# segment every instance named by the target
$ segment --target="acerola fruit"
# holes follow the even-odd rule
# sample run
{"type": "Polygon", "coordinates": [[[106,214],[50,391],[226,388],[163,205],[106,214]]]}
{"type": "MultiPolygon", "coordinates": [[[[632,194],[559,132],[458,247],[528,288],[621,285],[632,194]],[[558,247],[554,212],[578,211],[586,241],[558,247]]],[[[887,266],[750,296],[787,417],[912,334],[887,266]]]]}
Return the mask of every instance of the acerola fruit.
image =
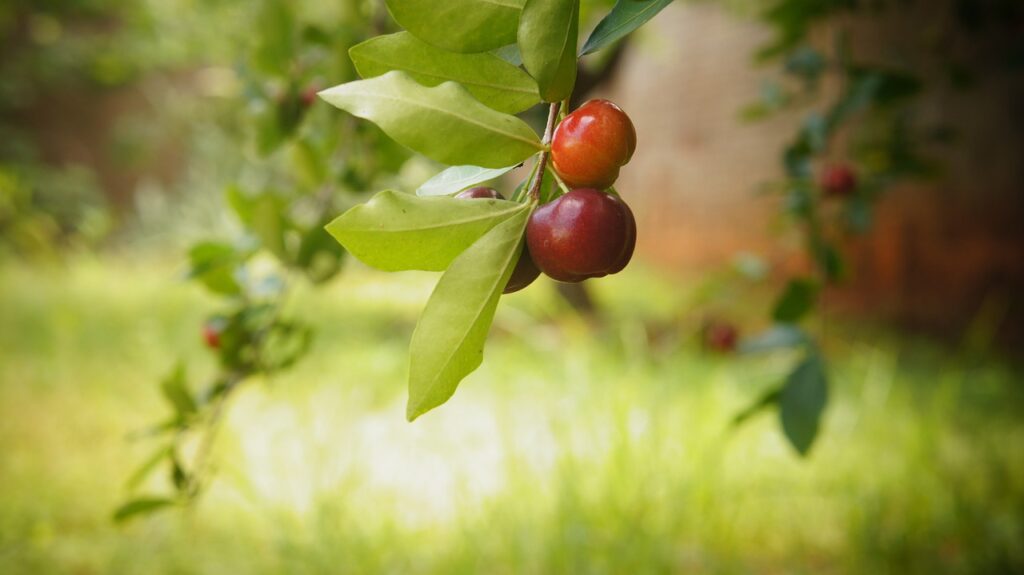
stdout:
{"type": "Polygon", "coordinates": [[[709,349],[717,352],[728,353],[735,350],[738,342],[739,336],[738,329],[732,324],[728,322],[715,320],[707,323],[704,329],[703,334],[704,345],[709,349]]]}
{"type": "Polygon", "coordinates": [[[566,282],[579,282],[589,278],[600,277],[621,271],[631,259],[636,243],[636,222],[631,210],[620,198],[596,189],[576,189],[536,209],[528,221],[526,237],[531,256],[542,272],[556,280],[566,282]]]}
{"type": "Polygon", "coordinates": [[[219,349],[221,344],[220,337],[222,329],[218,322],[210,321],[203,325],[202,333],[205,344],[210,348],[215,350],[219,349]]]}
{"type": "Polygon", "coordinates": [[[631,120],[616,104],[601,98],[587,102],[565,117],[555,130],[551,145],[551,156],[554,169],[569,187],[606,189],[612,185],[618,177],[621,166],[629,162],[636,148],[636,132],[631,120]]]}
{"type": "Polygon", "coordinates": [[[820,175],[819,184],[825,196],[830,197],[847,197],[853,194],[857,187],[857,179],[856,174],[850,166],[843,164],[827,165],[820,175]]]}
{"type": "MultiPolygon", "coordinates": [[[[503,291],[506,294],[518,291],[528,286],[540,275],[540,271],[532,259],[528,248],[524,246],[522,253],[503,291]]],[[[475,187],[460,192],[454,197],[464,199],[505,199],[503,195],[495,189],[486,187],[475,187]]]]}

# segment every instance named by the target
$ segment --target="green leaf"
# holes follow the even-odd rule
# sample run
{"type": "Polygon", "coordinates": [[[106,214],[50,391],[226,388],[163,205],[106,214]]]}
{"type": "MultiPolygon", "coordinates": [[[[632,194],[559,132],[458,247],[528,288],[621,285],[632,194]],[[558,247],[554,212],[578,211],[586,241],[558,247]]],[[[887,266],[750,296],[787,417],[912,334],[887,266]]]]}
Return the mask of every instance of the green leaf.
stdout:
{"type": "Polygon", "coordinates": [[[113,520],[118,523],[122,523],[139,515],[152,513],[159,510],[172,506],[176,504],[174,500],[166,498],[141,498],[127,502],[117,509],[113,516],[113,520]]]}
{"type": "Polygon", "coordinates": [[[737,349],[740,354],[750,354],[800,346],[808,343],[809,339],[803,330],[796,326],[790,325],[779,325],[741,341],[737,349]]]}
{"type": "Polygon", "coordinates": [[[781,389],[773,389],[765,393],[753,403],[734,417],[732,423],[733,426],[738,426],[742,424],[765,409],[778,403],[781,393],[781,389]]]}
{"type": "Polygon", "coordinates": [[[581,56],[597,51],[622,38],[646,23],[672,2],[672,0],[649,0],[645,1],[633,0],[618,0],[612,10],[597,26],[587,40],[580,52],[581,56]]]}
{"type": "Polygon", "coordinates": [[[484,343],[500,297],[522,250],[524,232],[531,210],[528,205],[522,205],[517,213],[492,229],[465,252],[455,259],[434,290],[415,329],[410,347],[409,397],[407,407],[407,419],[411,421],[449,399],[462,379],[482,363],[484,343]]]}
{"type": "Polygon", "coordinates": [[[229,244],[209,241],[196,244],[188,252],[190,266],[188,277],[195,279],[203,284],[206,288],[215,293],[226,295],[238,295],[241,291],[241,287],[235,275],[236,267],[248,257],[247,253],[241,252],[229,244]]]}
{"type": "Polygon", "coordinates": [[[172,454],[172,447],[169,445],[164,445],[159,448],[135,470],[126,482],[126,489],[132,490],[139,486],[153,471],[160,463],[166,460],[172,454]]]}
{"type": "Polygon", "coordinates": [[[396,141],[437,161],[451,165],[471,164],[489,168],[498,168],[519,163],[543,148],[537,134],[519,118],[492,110],[473,98],[467,90],[456,83],[448,82],[432,88],[422,86],[401,71],[393,71],[375,78],[343,84],[319,93],[324,100],[359,117],[372,121],[396,141]]]}
{"type": "Polygon", "coordinates": [[[179,363],[175,369],[161,384],[161,389],[164,396],[173,407],[178,416],[185,418],[195,413],[197,409],[196,403],[187,388],[185,370],[184,365],[179,363]]]}
{"type": "Polygon", "coordinates": [[[495,169],[483,168],[476,166],[452,166],[434,176],[422,184],[416,191],[417,196],[443,196],[455,193],[475,185],[495,179],[516,168],[518,165],[495,169]]]}
{"type": "Polygon", "coordinates": [[[577,49],[579,21],[579,0],[527,0],[523,8],[518,30],[518,42],[525,68],[537,81],[541,97],[548,102],[560,101],[570,96],[575,84],[577,73],[577,49]]]}
{"type": "Polygon", "coordinates": [[[328,225],[326,230],[354,256],[368,265],[387,271],[417,270],[444,271],[456,257],[501,222],[519,213],[523,208],[522,204],[500,200],[468,200],[445,197],[424,198],[393,191],[385,191],[376,195],[367,203],[353,207],[328,225]]]}
{"type": "Polygon", "coordinates": [[[351,48],[349,53],[358,71],[363,78],[377,77],[393,70],[403,71],[424,86],[436,86],[447,81],[457,82],[465,87],[477,100],[498,111],[509,113],[518,113],[540,102],[536,82],[521,69],[490,53],[462,54],[441,50],[419,40],[406,31],[394,34],[376,37],[351,48]]]}
{"type": "Polygon", "coordinates": [[[386,4],[393,17],[401,26],[426,43],[448,51],[466,53],[483,52],[515,42],[517,24],[524,0],[445,0],[441,2],[434,0],[387,0],[386,4]]]}
{"type": "Polygon", "coordinates": [[[792,323],[798,321],[812,309],[818,296],[819,287],[816,282],[805,279],[794,279],[789,282],[785,290],[777,302],[773,312],[773,317],[776,321],[784,323],[792,323]]]}
{"type": "Polygon", "coordinates": [[[784,433],[795,449],[802,455],[806,455],[816,437],[821,417],[828,399],[827,376],[823,359],[818,353],[812,352],[788,377],[779,397],[780,417],[784,433]]]}

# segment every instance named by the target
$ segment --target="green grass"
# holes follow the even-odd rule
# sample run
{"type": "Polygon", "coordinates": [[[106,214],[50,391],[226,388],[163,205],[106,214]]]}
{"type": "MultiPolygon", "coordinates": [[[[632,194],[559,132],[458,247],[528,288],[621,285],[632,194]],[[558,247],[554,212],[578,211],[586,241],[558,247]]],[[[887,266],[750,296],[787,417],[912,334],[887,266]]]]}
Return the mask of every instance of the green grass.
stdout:
{"type": "MultiPolygon", "coordinates": [[[[873,330],[830,326],[827,347],[833,360],[832,396],[821,437],[807,460],[798,459],[780,435],[774,413],[764,413],[736,431],[729,418],[785,374],[793,358],[724,359],[703,353],[690,342],[687,297],[665,280],[636,271],[593,284],[614,321],[596,330],[562,308],[549,285],[540,284],[502,303],[483,368],[465,381],[451,402],[410,425],[404,419],[405,352],[416,316],[431,288],[430,275],[353,272],[320,292],[299,294],[293,311],[319,326],[314,353],[292,371],[239,393],[217,446],[218,480],[198,506],[115,527],[110,513],[125,496],[123,482],[151,446],[124,436],[165,414],[156,383],[180,357],[188,361],[193,381],[212,373],[213,365],[201,348],[197,325],[215,303],[163,265],[82,259],[57,268],[6,266],[0,277],[0,573],[801,573],[1011,573],[1024,571],[1024,392],[1014,365],[873,330]]],[[[145,490],[160,489],[159,476],[145,490]]]]}

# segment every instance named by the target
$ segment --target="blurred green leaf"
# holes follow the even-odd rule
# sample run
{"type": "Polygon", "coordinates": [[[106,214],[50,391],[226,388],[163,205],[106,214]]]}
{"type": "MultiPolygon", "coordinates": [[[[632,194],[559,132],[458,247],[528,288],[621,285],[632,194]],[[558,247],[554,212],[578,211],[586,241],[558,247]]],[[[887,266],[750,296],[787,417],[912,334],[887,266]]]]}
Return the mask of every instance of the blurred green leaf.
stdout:
{"type": "Polygon", "coordinates": [[[421,197],[450,195],[470,187],[495,179],[516,168],[519,165],[515,165],[502,168],[492,169],[475,166],[452,166],[439,173],[422,184],[416,191],[416,195],[421,197]]]}
{"type": "Polygon", "coordinates": [[[116,510],[113,516],[113,520],[118,523],[122,523],[136,517],[136,516],[150,514],[177,504],[174,500],[166,498],[142,498],[134,500],[124,504],[116,510]]]}
{"type": "Polygon", "coordinates": [[[236,266],[247,258],[248,254],[239,252],[234,246],[222,242],[206,241],[194,245],[189,251],[190,268],[188,276],[200,282],[213,292],[225,295],[237,295],[242,291],[235,274],[236,266]]]}
{"type": "Polygon", "coordinates": [[[407,407],[407,417],[409,421],[444,403],[452,396],[460,381],[482,363],[484,344],[500,297],[522,250],[524,232],[531,210],[528,205],[520,205],[519,211],[491,230],[453,261],[431,295],[414,332],[410,348],[409,397],[407,407]]]}
{"type": "Polygon", "coordinates": [[[767,330],[742,340],[737,347],[738,352],[744,354],[750,354],[795,347],[807,344],[809,339],[806,333],[796,325],[777,325],[767,330]]]}
{"type": "Polygon", "coordinates": [[[541,98],[547,102],[557,102],[569,97],[575,85],[577,73],[577,50],[579,22],[579,0],[526,0],[519,23],[518,32],[518,43],[525,68],[537,81],[541,98]]]}
{"type": "Polygon", "coordinates": [[[602,19],[589,37],[580,51],[580,56],[597,51],[619,40],[646,23],[672,2],[672,0],[618,0],[609,14],[602,19]]]}
{"type": "Polygon", "coordinates": [[[428,86],[436,86],[446,81],[454,81],[462,85],[479,101],[496,110],[507,113],[518,113],[540,102],[535,81],[521,69],[490,53],[464,54],[449,52],[429,45],[417,39],[406,31],[394,34],[376,37],[350,49],[349,53],[361,76],[367,78],[379,76],[393,70],[403,71],[419,83],[428,86]]]}
{"type": "Polygon", "coordinates": [[[755,415],[767,408],[777,404],[781,396],[781,389],[774,389],[767,392],[745,409],[739,413],[733,418],[732,425],[737,426],[741,425],[755,415]]]}
{"type": "Polygon", "coordinates": [[[519,163],[543,148],[537,135],[527,124],[518,118],[495,111],[478,102],[462,87],[454,83],[446,83],[432,89],[420,85],[403,72],[393,71],[376,78],[348,83],[321,92],[321,96],[331,104],[375,123],[398,142],[435,160],[451,165],[471,164],[489,168],[498,168],[519,163]]]}
{"type": "Polygon", "coordinates": [[[327,230],[354,256],[368,265],[387,271],[414,270],[441,271],[447,268],[458,255],[497,225],[526,209],[524,205],[502,200],[469,200],[446,197],[423,198],[394,191],[386,191],[378,194],[365,204],[354,207],[327,226],[327,230]]]}
{"type": "Polygon", "coordinates": [[[795,279],[790,281],[774,307],[773,316],[775,321],[783,323],[792,323],[798,321],[812,309],[817,299],[819,287],[816,282],[806,279],[795,279]]]}
{"type": "Polygon", "coordinates": [[[129,490],[133,490],[141,484],[153,471],[160,463],[168,459],[172,451],[171,445],[162,445],[135,470],[126,482],[125,487],[129,490]]]}
{"type": "Polygon", "coordinates": [[[440,2],[433,0],[386,0],[386,4],[395,20],[405,29],[428,44],[453,52],[468,53],[483,52],[515,42],[517,25],[524,0],[447,0],[440,2]]]}
{"type": "Polygon", "coordinates": [[[179,363],[171,374],[162,381],[161,386],[161,390],[165,398],[173,407],[178,416],[184,420],[195,413],[197,409],[196,403],[187,387],[186,380],[186,374],[184,365],[179,363]]]}
{"type": "Polygon", "coordinates": [[[820,420],[828,399],[827,376],[823,358],[816,352],[812,352],[796,368],[788,377],[779,397],[780,417],[783,429],[787,438],[800,455],[806,455],[810,448],[818,432],[820,420]]]}

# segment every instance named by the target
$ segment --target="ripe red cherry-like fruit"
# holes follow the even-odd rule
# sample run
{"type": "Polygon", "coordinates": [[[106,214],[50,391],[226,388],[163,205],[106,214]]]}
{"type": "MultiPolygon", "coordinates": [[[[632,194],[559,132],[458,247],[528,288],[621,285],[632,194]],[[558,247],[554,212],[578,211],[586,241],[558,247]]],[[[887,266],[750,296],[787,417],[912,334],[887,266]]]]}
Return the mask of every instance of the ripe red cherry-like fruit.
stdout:
{"type": "MultiPolygon", "coordinates": [[[[528,248],[524,246],[522,253],[503,291],[506,294],[518,291],[526,287],[539,277],[540,271],[532,259],[528,248]]],[[[504,199],[503,195],[495,189],[486,187],[474,187],[459,193],[454,197],[464,199],[504,199]]]]}
{"type": "Polygon", "coordinates": [[[485,187],[475,187],[462,191],[454,197],[462,199],[505,199],[502,194],[493,188],[485,187]]]}
{"type": "Polygon", "coordinates": [[[558,281],[575,282],[619,272],[628,264],[634,251],[636,239],[636,225],[634,216],[628,206],[619,198],[599,190],[586,188],[574,190],[549,203],[539,207],[531,215],[527,228],[527,245],[535,263],[548,276],[558,281]]]}
{"type": "Polygon", "coordinates": [[[221,344],[220,337],[222,331],[222,327],[219,322],[209,321],[203,325],[202,334],[205,344],[211,349],[219,349],[221,344]]]}
{"type": "Polygon", "coordinates": [[[856,190],[857,184],[857,177],[855,172],[850,166],[843,164],[834,164],[825,167],[820,175],[819,184],[825,196],[830,197],[848,197],[856,190]]]}
{"type": "Polygon", "coordinates": [[[710,350],[723,353],[728,353],[735,350],[739,339],[739,332],[735,325],[726,321],[716,320],[706,324],[704,329],[703,336],[705,346],[710,350]]]}
{"type": "Polygon", "coordinates": [[[607,100],[595,99],[587,102],[565,117],[555,130],[551,145],[551,156],[554,168],[560,177],[572,188],[591,188],[604,189],[610,187],[618,177],[621,166],[629,162],[636,148],[636,132],[631,120],[617,105],[607,100]]]}

